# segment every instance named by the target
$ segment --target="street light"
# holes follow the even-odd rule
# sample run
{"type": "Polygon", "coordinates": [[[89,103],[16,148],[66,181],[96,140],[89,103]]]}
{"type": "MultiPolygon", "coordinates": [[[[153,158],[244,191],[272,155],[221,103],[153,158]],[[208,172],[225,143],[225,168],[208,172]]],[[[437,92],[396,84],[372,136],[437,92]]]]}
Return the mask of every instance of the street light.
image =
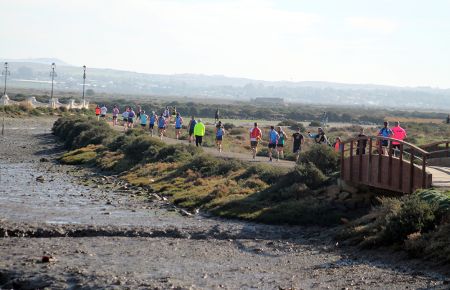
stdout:
{"type": "Polygon", "coordinates": [[[54,82],[54,79],[57,75],[55,71],[56,66],[55,63],[52,63],[51,68],[50,76],[52,77],[52,81],[51,94],[51,99],[53,99],[54,82]]]}
{"type": "Polygon", "coordinates": [[[2,75],[4,75],[4,94],[2,95],[6,95],[7,81],[7,76],[10,75],[10,71],[8,69],[8,62],[5,62],[4,64],[4,68],[5,68],[3,72],[2,70],[2,75]]]}
{"type": "Polygon", "coordinates": [[[84,65],[83,68],[83,93],[82,97],[83,101],[83,105],[85,102],[85,88],[86,72],[86,65],[84,65]]]}

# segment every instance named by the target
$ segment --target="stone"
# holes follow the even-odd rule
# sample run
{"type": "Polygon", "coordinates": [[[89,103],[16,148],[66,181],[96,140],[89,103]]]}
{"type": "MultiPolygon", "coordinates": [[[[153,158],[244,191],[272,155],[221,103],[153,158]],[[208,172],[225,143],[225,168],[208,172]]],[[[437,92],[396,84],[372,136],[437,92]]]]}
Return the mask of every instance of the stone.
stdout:
{"type": "Polygon", "coordinates": [[[36,181],[39,182],[43,183],[45,180],[46,179],[42,176],[38,176],[37,178],[36,176],[36,181]]]}
{"type": "Polygon", "coordinates": [[[327,196],[331,198],[335,198],[339,195],[340,191],[340,189],[338,185],[333,185],[331,186],[330,186],[326,188],[326,192],[327,196]]]}
{"type": "Polygon", "coordinates": [[[49,162],[49,159],[48,159],[44,157],[42,157],[42,159],[41,157],[39,161],[42,162],[49,162]]]}
{"type": "Polygon", "coordinates": [[[345,200],[351,197],[351,193],[345,191],[341,192],[338,196],[339,200],[345,200]]]}

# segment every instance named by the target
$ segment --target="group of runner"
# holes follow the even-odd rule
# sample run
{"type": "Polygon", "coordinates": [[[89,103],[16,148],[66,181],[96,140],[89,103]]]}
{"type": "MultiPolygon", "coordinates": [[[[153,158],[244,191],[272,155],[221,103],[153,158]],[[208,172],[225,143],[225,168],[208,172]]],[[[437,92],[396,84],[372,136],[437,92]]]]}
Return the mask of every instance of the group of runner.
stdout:
{"type": "MultiPolygon", "coordinates": [[[[165,107],[162,113],[158,116],[153,110],[149,116],[140,106],[137,106],[136,111],[128,105],[122,113],[122,125],[125,130],[133,128],[137,122],[144,129],[148,127],[151,135],[154,136],[155,125],[157,127],[159,136],[162,140],[171,122],[173,122],[175,129],[175,135],[176,139],[180,139],[182,132],[184,122],[182,117],[175,107],[171,108],[165,107]]],[[[286,142],[290,139],[281,126],[271,126],[268,135],[268,154],[269,162],[272,162],[276,155],[276,161],[284,158],[284,150],[286,142]]],[[[204,137],[207,129],[201,119],[196,119],[193,115],[186,127],[189,135],[188,140],[190,144],[194,142],[197,147],[202,146],[204,137]]],[[[337,153],[341,150],[342,142],[340,137],[337,137],[332,145],[326,135],[323,128],[319,127],[316,134],[307,131],[307,137],[313,139],[316,144],[330,145],[337,153]]],[[[403,140],[407,135],[405,130],[401,127],[398,121],[393,128],[389,128],[388,122],[384,122],[384,126],[379,130],[378,135],[383,137],[403,140]]],[[[255,122],[253,128],[249,131],[250,141],[250,145],[253,159],[256,159],[258,147],[263,138],[262,130],[258,127],[258,123],[255,122]]],[[[219,119],[219,110],[217,109],[215,113],[215,130],[214,130],[216,146],[219,152],[223,152],[223,141],[226,131],[222,123],[219,119]]],[[[297,162],[305,140],[305,136],[301,134],[301,129],[299,126],[291,136],[293,141],[293,151],[297,162]]],[[[364,130],[362,127],[358,135],[357,154],[365,154],[367,142],[367,135],[364,134],[364,130]]],[[[106,105],[96,107],[95,112],[98,119],[105,118],[108,110],[106,105]]],[[[112,112],[113,126],[117,126],[120,112],[118,106],[114,105],[112,112]]],[[[381,140],[381,146],[383,151],[382,154],[387,154],[388,140],[381,140]]],[[[392,141],[392,146],[394,150],[398,150],[401,144],[397,141],[392,141]]]]}

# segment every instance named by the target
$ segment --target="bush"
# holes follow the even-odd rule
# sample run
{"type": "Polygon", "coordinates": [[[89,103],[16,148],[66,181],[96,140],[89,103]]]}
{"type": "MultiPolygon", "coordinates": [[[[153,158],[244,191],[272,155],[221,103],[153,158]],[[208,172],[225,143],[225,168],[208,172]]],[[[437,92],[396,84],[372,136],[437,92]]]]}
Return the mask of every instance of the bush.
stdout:
{"type": "Polygon", "coordinates": [[[227,130],[227,131],[232,129],[236,127],[235,126],[233,123],[226,123],[223,125],[225,130],[227,130]]]}
{"type": "Polygon", "coordinates": [[[309,125],[311,127],[320,127],[321,126],[321,122],[317,121],[311,121],[309,125]]]}
{"type": "Polygon", "coordinates": [[[303,132],[305,131],[305,128],[303,124],[294,120],[285,120],[280,122],[279,122],[277,126],[286,126],[290,128],[288,129],[295,130],[296,132],[297,128],[300,128],[300,131],[303,132]]]}
{"type": "Polygon", "coordinates": [[[268,184],[272,184],[278,181],[287,171],[286,169],[276,168],[276,167],[265,164],[257,164],[259,165],[254,165],[247,168],[247,169],[243,174],[238,177],[238,179],[246,179],[252,177],[252,176],[256,176],[263,181],[268,184]]]}
{"type": "Polygon", "coordinates": [[[164,147],[164,143],[161,141],[147,135],[140,135],[136,137],[132,137],[127,140],[130,142],[125,143],[122,150],[125,154],[125,157],[133,161],[145,161],[149,159],[149,158],[153,158],[157,155],[159,150],[164,147]]]}
{"type": "Polygon", "coordinates": [[[302,163],[312,163],[321,171],[326,174],[329,174],[333,172],[338,170],[339,162],[339,156],[331,147],[323,145],[315,144],[307,151],[300,155],[299,162],[302,163]]]}
{"type": "Polygon", "coordinates": [[[436,214],[438,208],[437,204],[431,204],[423,200],[418,196],[414,195],[406,199],[406,200],[397,214],[392,214],[387,216],[387,221],[386,228],[384,232],[384,237],[387,242],[402,242],[406,239],[408,235],[419,232],[420,233],[427,232],[435,228],[436,214]]]}
{"type": "Polygon", "coordinates": [[[183,144],[179,144],[175,145],[168,145],[161,148],[158,152],[153,160],[155,161],[172,162],[185,162],[191,159],[195,155],[200,153],[202,151],[197,147],[191,146],[187,146],[183,144]]]}

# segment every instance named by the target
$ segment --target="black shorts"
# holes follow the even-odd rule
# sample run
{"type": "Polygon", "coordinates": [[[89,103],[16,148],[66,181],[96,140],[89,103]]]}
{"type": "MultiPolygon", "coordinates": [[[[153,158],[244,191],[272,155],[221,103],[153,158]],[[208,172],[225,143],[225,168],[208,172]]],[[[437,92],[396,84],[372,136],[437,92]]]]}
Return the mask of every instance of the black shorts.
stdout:
{"type": "Polygon", "coordinates": [[[117,116],[112,116],[113,120],[118,118],[117,117],[117,116]]]}
{"type": "Polygon", "coordinates": [[[123,122],[128,122],[128,119],[127,118],[123,118],[123,122]]]}
{"type": "Polygon", "coordinates": [[[165,127],[158,127],[159,130],[165,130],[165,127]]]}
{"type": "Polygon", "coordinates": [[[174,129],[178,130],[182,129],[182,127],[177,127],[174,129]]]}
{"type": "Polygon", "coordinates": [[[297,153],[301,151],[301,147],[300,146],[296,146],[294,147],[293,148],[293,153],[297,153]]]}
{"type": "Polygon", "coordinates": [[[252,148],[256,148],[258,145],[258,141],[250,141],[250,144],[252,148]]]}
{"type": "Polygon", "coordinates": [[[269,143],[268,146],[269,149],[275,149],[277,145],[274,143],[269,143]]]}
{"type": "Polygon", "coordinates": [[[129,118],[126,120],[130,123],[133,123],[134,122],[133,118],[129,118]]]}
{"type": "Polygon", "coordinates": [[[223,140],[223,136],[216,136],[216,141],[222,141],[223,140]]]}
{"type": "Polygon", "coordinates": [[[141,127],[145,128],[146,126],[146,124],[141,124],[141,127]]]}
{"type": "Polygon", "coordinates": [[[284,144],[277,144],[276,147],[283,148],[284,146],[284,144]]]}
{"type": "Polygon", "coordinates": [[[149,127],[151,129],[155,128],[154,127],[154,124],[150,124],[149,127]]]}
{"type": "Polygon", "coordinates": [[[107,116],[103,114],[99,116],[103,118],[107,116]]]}
{"type": "Polygon", "coordinates": [[[387,147],[388,145],[388,140],[383,140],[382,139],[381,144],[383,147],[387,147]]]}
{"type": "Polygon", "coordinates": [[[194,134],[194,130],[192,129],[193,130],[189,130],[189,136],[192,136],[194,134]]]}

